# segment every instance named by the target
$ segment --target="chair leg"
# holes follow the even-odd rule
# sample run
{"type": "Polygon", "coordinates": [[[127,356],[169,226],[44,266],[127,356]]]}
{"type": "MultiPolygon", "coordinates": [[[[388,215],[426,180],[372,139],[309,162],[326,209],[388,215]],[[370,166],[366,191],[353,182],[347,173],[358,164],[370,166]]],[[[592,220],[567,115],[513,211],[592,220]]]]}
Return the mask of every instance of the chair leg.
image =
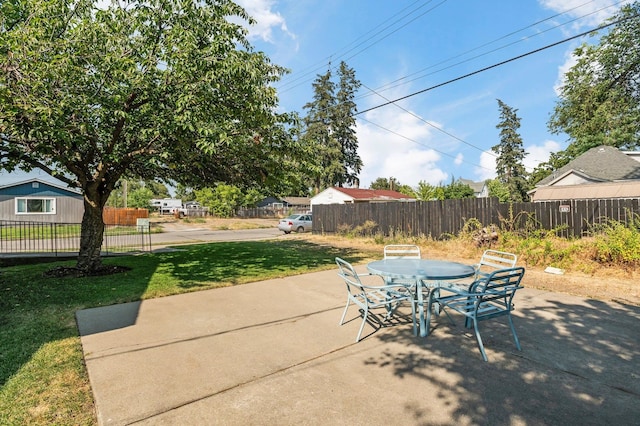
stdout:
{"type": "Polygon", "coordinates": [[[473,325],[475,333],[478,346],[484,361],[487,362],[488,360],[487,356],[485,352],[482,340],[480,334],[478,326],[478,322],[476,318],[473,318],[473,325]]]}
{"type": "Polygon", "coordinates": [[[347,301],[347,303],[343,312],[339,325],[342,325],[344,322],[345,317],[348,309],[350,305],[351,300],[348,296],[347,301]]]}
{"type": "MultiPolygon", "coordinates": [[[[428,304],[427,306],[426,321],[426,329],[425,336],[429,335],[432,305],[432,298],[430,293],[428,304]]],[[[414,334],[415,332],[415,319],[414,321],[414,334]]]]}
{"type": "Polygon", "coordinates": [[[516,333],[514,325],[512,319],[511,315],[509,313],[508,318],[508,319],[512,333],[515,344],[517,349],[520,351],[522,350],[520,344],[518,337],[516,333]]]}
{"type": "Polygon", "coordinates": [[[368,307],[364,307],[366,308],[363,311],[363,320],[361,325],[356,339],[356,343],[359,342],[361,335],[365,325],[368,313],[368,307]]]}
{"type": "Polygon", "coordinates": [[[412,312],[413,330],[413,334],[416,335],[417,335],[417,329],[416,312],[415,304],[413,299],[412,298],[410,302],[411,304],[412,312]]]}

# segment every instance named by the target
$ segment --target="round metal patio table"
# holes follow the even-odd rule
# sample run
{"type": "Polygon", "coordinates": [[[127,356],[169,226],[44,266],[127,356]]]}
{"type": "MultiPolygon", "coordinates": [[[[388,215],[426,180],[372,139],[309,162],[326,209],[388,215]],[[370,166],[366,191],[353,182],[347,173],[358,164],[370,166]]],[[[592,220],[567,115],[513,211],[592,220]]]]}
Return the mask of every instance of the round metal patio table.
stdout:
{"type": "Polygon", "coordinates": [[[405,280],[413,283],[412,287],[415,291],[417,298],[419,317],[419,332],[421,337],[425,337],[427,332],[426,328],[424,312],[424,304],[422,290],[423,287],[428,289],[441,287],[444,282],[457,279],[469,277],[475,275],[475,270],[473,266],[455,262],[438,260],[422,259],[406,259],[398,258],[396,259],[386,259],[372,262],[367,265],[368,271],[373,274],[382,276],[386,278],[405,280]]]}

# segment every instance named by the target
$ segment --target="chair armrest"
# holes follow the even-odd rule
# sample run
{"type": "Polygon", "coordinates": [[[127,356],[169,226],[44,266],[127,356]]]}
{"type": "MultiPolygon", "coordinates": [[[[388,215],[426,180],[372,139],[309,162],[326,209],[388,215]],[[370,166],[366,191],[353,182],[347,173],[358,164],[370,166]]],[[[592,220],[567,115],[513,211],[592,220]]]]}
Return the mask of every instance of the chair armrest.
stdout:
{"type": "MultiPolygon", "coordinates": [[[[383,276],[375,274],[369,273],[359,273],[357,274],[359,278],[366,277],[378,277],[382,282],[386,284],[385,278],[383,276]]],[[[371,288],[375,288],[377,286],[374,286],[368,285],[363,282],[363,286],[371,288]]],[[[381,287],[385,286],[383,285],[384,286],[379,286],[381,287]]]]}

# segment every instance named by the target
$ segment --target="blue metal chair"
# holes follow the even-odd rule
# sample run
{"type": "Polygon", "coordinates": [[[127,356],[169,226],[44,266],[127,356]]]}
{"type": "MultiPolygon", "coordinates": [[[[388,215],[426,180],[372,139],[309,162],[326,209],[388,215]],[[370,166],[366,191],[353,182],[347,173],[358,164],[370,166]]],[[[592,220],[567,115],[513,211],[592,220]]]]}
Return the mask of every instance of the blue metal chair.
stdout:
{"type": "Polygon", "coordinates": [[[492,272],[496,270],[515,267],[517,260],[517,254],[494,250],[486,250],[483,254],[478,264],[474,265],[476,272],[474,279],[477,279],[483,276],[487,276],[492,272]]]}
{"type": "Polygon", "coordinates": [[[415,259],[421,259],[421,253],[420,249],[417,245],[401,244],[396,244],[394,245],[386,245],[384,248],[384,259],[404,258],[415,259]]]}
{"type": "MultiPolygon", "coordinates": [[[[394,244],[384,246],[384,259],[421,259],[421,251],[418,245],[404,244],[394,244]]],[[[387,285],[400,284],[407,286],[407,289],[414,286],[415,282],[404,280],[391,278],[387,278],[387,285]]]]}
{"type": "Polygon", "coordinates": [[[363,284],[360,277],[365,276],[375,276],[371,274],[358,274],[351,264],[340,258],[336,257],[335,261],[339,269],[338,275],[344,279],[347,289],[347,302],[340,321],[339,325],[342,325],[349,307],[352,303],[359,307],[363,318],[356,340],[359,341],[370,311],[379,308],[386,308],[385,321],[393,316],[398,306],[404,302],[409,302],[412,310],[413,331],[416,335],[416,322],[415,309],[413,295],[402,285],[386,285],[375,286],[363,284]]]}
{"type": "Polygon", "coordinates": [[[467,290],[471,284],[482,277],[486,277],[492,272],[496,270],[515,267],[517,260],[517,255],[511,253],[489,249],[491,250],[485,250],[479,262],[473,265],[475,272],[474,276],[470,279],[465,279],[450,281],[447,286],[467,290]]]}
{"type": "Polygon", "coordinates": [[[478,346],[484,361],[488,360],[485,352],[478,325],[480,321],[486,320],[502,316],[507,316],[516,347],[520,352],[521,348],[510,313],[514,308],[512,301],[516,291],[522,287],[520,284],[525,271],[523,267],[517,267],[497,270],[479,278],[466,290],[454,287],[448,288],[441,288],[439,292],[431,292],[427,312],[427,335],[429,330],[431,315],[431,306],[436,303],[445,312],[450,321],[454,323],[447,310],[451,309],[465,316],[465,326],[473,326],[478,346]]]}

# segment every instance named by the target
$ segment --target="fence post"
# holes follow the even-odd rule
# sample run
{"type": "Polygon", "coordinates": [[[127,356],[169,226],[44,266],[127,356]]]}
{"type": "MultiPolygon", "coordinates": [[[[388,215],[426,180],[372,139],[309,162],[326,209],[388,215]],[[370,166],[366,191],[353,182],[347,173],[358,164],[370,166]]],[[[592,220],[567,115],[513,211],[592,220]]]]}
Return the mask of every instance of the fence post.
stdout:
{"type": "Polygon", "coordinates": [[[55,257],[58,257],[57,242],[56,244],[57,238],[57,228],[54,223],[50,223],[50,235],[52,235],[51,241],[52,247],[51,247],[53,254],[54,252],[55,257]]]}

